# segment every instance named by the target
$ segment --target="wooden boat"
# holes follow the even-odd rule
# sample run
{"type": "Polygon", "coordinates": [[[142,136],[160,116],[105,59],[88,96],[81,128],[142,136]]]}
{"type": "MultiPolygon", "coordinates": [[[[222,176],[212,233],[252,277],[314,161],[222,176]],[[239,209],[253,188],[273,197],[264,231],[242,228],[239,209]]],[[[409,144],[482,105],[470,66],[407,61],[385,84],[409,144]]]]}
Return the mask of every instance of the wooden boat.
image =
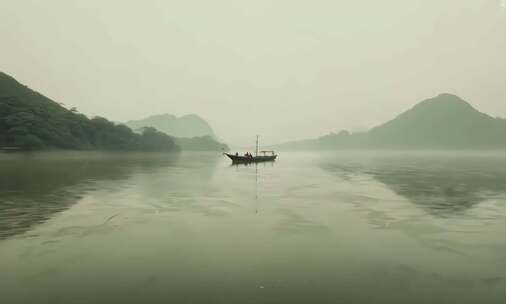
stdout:
{"type": "Polygon", "coordinates": [[[261,162],[274,161],[276,160],[278,155],[276,155],[274,151],[270,151],[266,150],[262,151],[258,151],[258,137],[257,135],[256,147],[256,151],[254,156],[250,154],[251,155],[240,155],[236,153],[237,154],[223,153],[231,159],[233,163],[254,163],[261,162]],[[260,152],[263,155],[259,155],[260,152]]]}
{"type": "Polygon", "coordinates": [[[229,157],[232,161],[234,163],[251,163],[258,162],[275,161],[277,157],[277,155],[272,151],[261,151],[263,154],[263,152],[267,153],[271,153],[271,155],[266,155],[268,154],[261,155],[249,156],[233,154],[225,153],[225,155],[229,157]]]}

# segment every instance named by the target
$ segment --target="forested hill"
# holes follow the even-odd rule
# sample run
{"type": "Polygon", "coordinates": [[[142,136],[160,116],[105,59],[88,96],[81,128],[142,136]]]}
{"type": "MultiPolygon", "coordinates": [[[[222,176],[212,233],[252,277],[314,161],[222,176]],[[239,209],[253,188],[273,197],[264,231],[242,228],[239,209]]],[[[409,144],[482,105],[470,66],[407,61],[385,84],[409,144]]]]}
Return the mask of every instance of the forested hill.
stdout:
{"type": "Polygon", "coordinates": [[[74,109],[68,110],[60,104],[21,84],[7,74],[0,72],[0,148],[42,149],[109,150],[136,151],[176,151],[180,149],[169,136],[152,128],[145,128],[141,134],[137,134],[124,125],[118,125],[104,118],[98,117],[90,119],[84,115],[79,113],[74,109]]]}

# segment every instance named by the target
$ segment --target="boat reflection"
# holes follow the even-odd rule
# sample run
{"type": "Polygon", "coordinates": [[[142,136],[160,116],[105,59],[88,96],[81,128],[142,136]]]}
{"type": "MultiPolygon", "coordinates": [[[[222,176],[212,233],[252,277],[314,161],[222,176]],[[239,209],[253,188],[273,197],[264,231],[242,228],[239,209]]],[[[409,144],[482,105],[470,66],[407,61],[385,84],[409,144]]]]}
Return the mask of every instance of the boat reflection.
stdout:
{"type": "Polygon", "coordinates": [[[249,162],[251,163],[240,163],[242,162],[236,163],[232,163],[228,166],[237,168],[240,167],[254,167],[258,168],[259,166],[262,167],[273,167],[275,163],[275,161],[273,160],[271,161],[266,161],[259,163],[249,162]]]}

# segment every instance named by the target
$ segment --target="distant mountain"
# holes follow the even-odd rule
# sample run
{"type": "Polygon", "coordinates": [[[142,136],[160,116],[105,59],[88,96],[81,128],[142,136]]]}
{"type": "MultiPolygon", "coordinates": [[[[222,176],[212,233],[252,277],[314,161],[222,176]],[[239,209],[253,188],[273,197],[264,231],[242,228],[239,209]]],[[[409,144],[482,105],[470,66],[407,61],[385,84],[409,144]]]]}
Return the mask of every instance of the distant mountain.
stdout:
{"type": "Polygon", "coordinates": [[[141,130],[145,127],[153,127],[174,138],[175,142],[184,150],[191,151],[221,151],[229,149],[227,145],[219,142],[212,128],[204,119],[197,115],[193,114],[179,117],[169,114],[161,114],[152,116],[139,120],[133,120],[124,124],[126,125],[134,130],[141,130]]]}
{"type": "Polygon", "coordinates": [[[485,149],[506,148],[506,120],[501,118],[494,118],[475,109],[467,102],[452,94],[441,94],[433,98],[422,101],[411,109],[401,114],[389,122],[371,129],[369,132],[354,134],[344,131],[337,134],[332,133],[317,139],[294,142],[278,145],[277,148],[284,149],[327,149],[350,148],[425,149],[485,149]]]}
{"type": "Polygon", "coordinates": [[[178,146],[185,151],[228,151],[229,147],[225,144],[219,142],[210,136],[200,136],[202,137],[182,138],[173,138],[178,146]]]}
{"type": "Polygon", "coordinates": [[[152,128],[147,129],[141,134],[137,134],[127,127],[122,125],[117,125],[104,118],[98,117],[90,119],[75,109],[68,110],[60,104],[28,88],[6,74],[0,72],[0,149],[12,148],[19,149],[72,149],[79,150],[86,149],[136,151],[178,151],[179,149],[172,139],[167,135],[152,128]]]}
{"type": "Polygon", "coordinates": [[[134,130],[144,127],[153,127],[173,137],[182,137],[189,138],[193,137],[210,136],[214,138],[216,137],[214,132],[210,125],[202,118],[198,115],[192,114],[179,117],[169,114],[161,114],[159,115],[154,115],[143,119],[130,121],[124,124],[126,125],[134,130]]]}

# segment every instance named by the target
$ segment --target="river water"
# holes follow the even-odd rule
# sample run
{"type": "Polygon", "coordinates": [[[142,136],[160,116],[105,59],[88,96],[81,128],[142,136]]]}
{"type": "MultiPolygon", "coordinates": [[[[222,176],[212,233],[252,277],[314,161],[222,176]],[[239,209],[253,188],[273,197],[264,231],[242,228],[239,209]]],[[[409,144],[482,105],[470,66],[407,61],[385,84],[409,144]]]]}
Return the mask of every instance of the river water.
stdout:
{"type": "Polygon", "coordinates": [[[0,303],[352,303],[506,303],[506,156],[499,153],[404,153],[396,152],[282,153],[277,162],[246,166],[233,166],[223,156],[211,153],[184,153],[179,155],[49,152],[32,154],[0,154],[0,303]]]}

